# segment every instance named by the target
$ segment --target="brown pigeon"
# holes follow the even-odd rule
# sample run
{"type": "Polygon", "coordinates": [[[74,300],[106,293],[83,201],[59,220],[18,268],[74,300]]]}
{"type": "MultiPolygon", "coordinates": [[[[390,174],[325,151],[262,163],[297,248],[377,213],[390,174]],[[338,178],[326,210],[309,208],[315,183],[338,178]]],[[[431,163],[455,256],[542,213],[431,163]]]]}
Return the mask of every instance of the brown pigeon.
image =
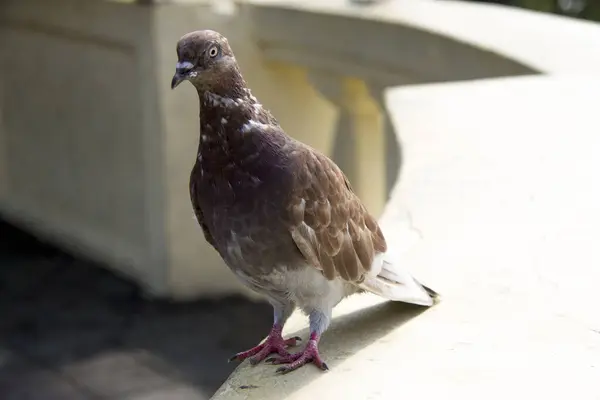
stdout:
{"type": "Polygon", "coordinates": [[[247,86],[226,38],[214,31],[205,30],[187,33],[179,41],[176,48],[178,60],[171,84],[172,90],[185,80],[191,82],[198,92],[200,107],[200,137],[196,162],[191,172],[189,188],[194,212],[208,242],[213,246],[236,276],[245,284],[266,298],[274,308],[274,325],[265,341],[250,350],[236,354],[231,360],[249,358],[253,365],[275,352],[281,357],[268,359],[276,364],[285,364],[276,371],[286,373],[311,361],[323,370],[329,369],[318,353],[318,341],[330,324],[333,308],[345,297],[358,292],[371,292],[391,300],[431,306],[438,294],[417,281],[399,265],[389,260],[386,241],[376,220],[365,208],[338,166],[322,153],[288,136],[270,112],[258,102],[247,86]],[[299,337],[283,339],[282,327],[297,306],[309,316],[310,339],[303,351],[291,355],[286,349],[295,345],[299,337]]]}

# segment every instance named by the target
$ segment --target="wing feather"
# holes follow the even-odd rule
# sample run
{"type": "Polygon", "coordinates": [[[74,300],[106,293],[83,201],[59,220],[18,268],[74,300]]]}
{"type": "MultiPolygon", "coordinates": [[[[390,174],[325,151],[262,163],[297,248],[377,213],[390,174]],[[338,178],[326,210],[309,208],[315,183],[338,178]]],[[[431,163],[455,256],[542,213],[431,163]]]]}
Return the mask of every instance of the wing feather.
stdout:
{"type": "Polygon", "coordinates": [[[386,242],[376,220],[369,213],[353,191],[346,177],[336,164],[324,155],[307,147],[299,156],[293,191],[288,213],[291,221],[290,234],[297,247],[308,263],[321,271],[328,280],[338,277],[350,282],[360,282],[365,274],[370,270],[376,253],[386,252],[386,242]]]}

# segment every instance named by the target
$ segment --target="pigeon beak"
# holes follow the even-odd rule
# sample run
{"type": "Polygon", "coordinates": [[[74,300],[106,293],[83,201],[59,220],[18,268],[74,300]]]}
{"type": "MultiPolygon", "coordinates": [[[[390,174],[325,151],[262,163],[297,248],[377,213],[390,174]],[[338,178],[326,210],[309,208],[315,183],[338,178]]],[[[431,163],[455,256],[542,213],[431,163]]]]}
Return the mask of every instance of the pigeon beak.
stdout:
{"type": "Polygon", "coordinates": [[[171,89],[175,89],[182,81],[186,80],[186,78],[185,76],[178,73],[175,73],[175,74],[172,79],[171,84],[171,89]]]}
{"type": "Polygon", "coordinates": [[[171,89],[174,89],[182,82],[189,79],[189,72],[193,69],[194,65],[190,62],[178,62],[176,65],[176,71],[172,79],[171,84],[171,89]]]}

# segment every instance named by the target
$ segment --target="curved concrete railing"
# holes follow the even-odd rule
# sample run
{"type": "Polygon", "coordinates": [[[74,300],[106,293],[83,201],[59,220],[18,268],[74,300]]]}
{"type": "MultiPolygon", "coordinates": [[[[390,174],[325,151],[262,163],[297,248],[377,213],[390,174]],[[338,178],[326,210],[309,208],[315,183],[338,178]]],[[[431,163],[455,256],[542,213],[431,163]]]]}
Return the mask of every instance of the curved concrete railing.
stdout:
{"type": "MultiPolygon", "coordinates": [[[[340,2],[281,2],[261,0],[247,6],[266,58],[276,62],[300,64],[334,80],[349,75],[369,85],[381,78],[376,87],[384,94],[379,97],[402,144],[402,171],[381,218],[384,230],[411,272],[443,294],[443,302],[428,310],[385,302],[373,296],[356,296],[341,303],[335,311],[332,325],[319,346],[331,369],[324,373],[310,365],[285,376],[276,375],[274,365],[242,363],[215,394],[212,400],[339,398],[347,399],[446,398],[566,398],[574,393],[587,399],[598,398],[597,371],[600,358],[600,316],[597,312],[595,286],[600,279],[600,254],[594,250],[600,238],[600,193],[593,177],[600,168],[595,102],[600,85],[599,31],[598,25],[503,8],[451,2],[390,2],[362,11],[340,2]],[[404,65],[401,52],[393,56],[383,43],[388,38],[410,53],[404,34],[422,38],[423,54],[415,49],[404,65]],[[506,77],[451,83],[433,83],[385,89],[383,82],[419,83],[449,80],[454,67],[457,80],[486,77],[485,65],[492,65],[488,77],[506,77]],[[409,75],[407,66],[418,56],[423,64],[430,48],[436,63],[409,75]],[[442,43],[474,58],[455,59],[442,43]],[[511,44],[506,26],[514,28],[522,40],[511,44]],[[359,58],[371,69],[337,62],[359,58]],[[483,65],[474,66],[478,48],[483,65]],[[378,37],[376,21],[384,21],[378,37]],[[310,32],[300,30],[312,21],[310,32]],[[550,47],[558,36],[563,42],[550,47]],[[285,50],[281,43],[294,43],[285,50]],[[364,29],[351,30],[354,23],[364,29]]],[[[294,313],[283,334],[307,337],[305,316],[294,313]]]]}
{"type": "Polygon", "coordinates": [[[600,65],[600,41],[597,23],[498,5],[448,0],[382,1],[370,6],[358,6],[347,0],[248,0],[242,2],[249,5],[257,37],[267,42],[266,56],[312,67],[335,66],[340,73],[352,72],[365,78],[382,79],[389,76],[389,83],[405,83],[398,78],[403,75],[412,82],[444,81],[530,73],[596,73],[600,65]]]}

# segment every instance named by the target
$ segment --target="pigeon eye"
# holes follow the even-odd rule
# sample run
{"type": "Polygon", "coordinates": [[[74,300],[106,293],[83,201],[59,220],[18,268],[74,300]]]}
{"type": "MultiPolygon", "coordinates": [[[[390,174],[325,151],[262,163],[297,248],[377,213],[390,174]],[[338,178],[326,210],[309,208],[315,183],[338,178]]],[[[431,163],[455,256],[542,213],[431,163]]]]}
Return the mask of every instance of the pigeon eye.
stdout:
{"type": "Polygon", "coordinates": [[[218,53],[218,48],[216,46],[212,46],[209,50],[208,53],[211,58],[215,57],[218,53]]]}

